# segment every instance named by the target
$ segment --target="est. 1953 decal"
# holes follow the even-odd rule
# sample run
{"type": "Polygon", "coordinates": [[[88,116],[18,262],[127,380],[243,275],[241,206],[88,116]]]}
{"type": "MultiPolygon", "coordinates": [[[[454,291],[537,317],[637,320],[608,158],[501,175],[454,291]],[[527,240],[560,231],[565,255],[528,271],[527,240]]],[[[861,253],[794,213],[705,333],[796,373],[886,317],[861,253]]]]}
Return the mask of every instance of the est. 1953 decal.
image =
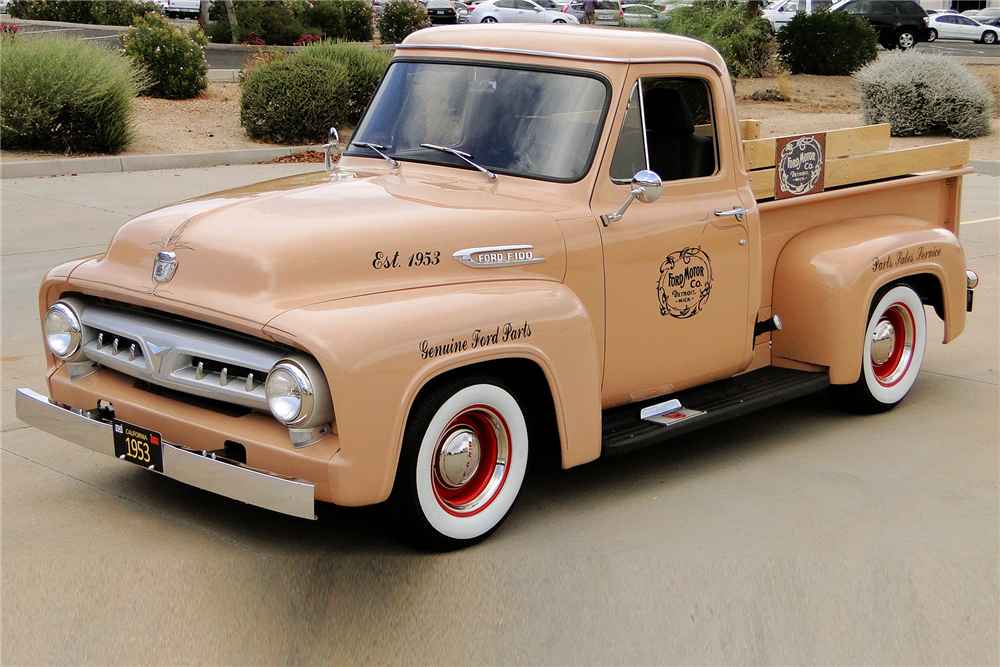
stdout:
{"type": "Polygon", "coordinates": [[[710,295],[712,284],[712,270],[709,256],[698,247],[692,248],[688,247],[680,251],[676,251],[668,255],[660,266],[660,275],[657,285],[657,295],[661,315],[682,319],[689,318],[700,312],[710,295]]]}
{"type": "Polygon", "coordinates": [[[418,346],[422,359],[432,358],[469,350],[482,348],[501,343],[508,342],[530,337],[532,333],[530,326],[526,320],[522,325],[515,325],[509,322],[491,329],[476,329],[468,336],[459,339],[451,338],[448,342],[437,344],[432,344],[426,339],[420,342],[418,346]]]}
{"type": "Polygon", "coordinates": [[[425,251],[412,253],[408,259],[400,257],[400,251],[389,253],[377,250],[371,263],[374,269],[390,269],[406,267],[433,266],[440,263],[441,251],[425,251]]]}

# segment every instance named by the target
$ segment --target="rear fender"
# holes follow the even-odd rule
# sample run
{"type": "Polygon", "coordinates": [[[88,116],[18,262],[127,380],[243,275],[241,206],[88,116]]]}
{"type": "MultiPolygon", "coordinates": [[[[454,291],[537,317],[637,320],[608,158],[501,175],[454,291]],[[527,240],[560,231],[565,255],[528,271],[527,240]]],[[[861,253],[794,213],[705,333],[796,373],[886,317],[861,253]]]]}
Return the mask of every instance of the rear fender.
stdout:
{"type": "Polygon", "coordinates": [[[828,224],[813,228],[794,237],[781,252],[775,270],[772,310],[782,321],[783,329],[772,334],[772,355],[775,365],[797,362],[828,367],[832,384],[854,383],[860,375],[864,333],[872,301],[880,288],[891,283],[907,282],[917,289],[925,303],[932,304],[945,323],[945,344],[961,333],[965,322],[965,258],[959,241],[953,233],[924,221],[901,216],[885,215],[828,224]]]}
{"type": "Polygon", "coordinates": [[[585,308],[572,291],[560,283],[544,281],[509,281],[407,290],[322,303],[280,314],[264,330],[277,340],[299,347],[314,355],[326,373],[333,399],[341,450],[330,462],[330,487],[336,504],[359,505],[383,502],[391,492],[405,425],[414,400],[427,383],[444,373],[498,359],[524,359],[536,364],[545,376],[555,409],[563,466],[570,467],[598,458],[601,444],[600,374],[593,325],[585,308]]]}

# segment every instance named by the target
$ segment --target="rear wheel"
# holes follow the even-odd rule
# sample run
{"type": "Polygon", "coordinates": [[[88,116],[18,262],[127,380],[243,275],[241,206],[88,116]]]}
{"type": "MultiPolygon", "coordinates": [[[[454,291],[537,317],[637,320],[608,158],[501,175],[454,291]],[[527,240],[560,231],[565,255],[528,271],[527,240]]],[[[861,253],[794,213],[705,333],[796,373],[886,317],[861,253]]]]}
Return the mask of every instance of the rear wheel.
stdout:
{"type": "Polygon", "coordinates": [[[900,50],[905,50],[911,48],[917,43],[916,35],[909,29],[904,29],[897,33],[896,44],[900,50]]]}
{"type": "Polygon", "coordinates": [[[928,34],[927,41],[929,42],[933,42],[937,40],[938,34],[936,30],[934,29],[930,29],[928,34]]]}
{"type": "Polygon", "coordinates": [[[440,549],[458,548],[481,540],[494,531],[506,517],[518,495],[526,469],[528,453],[528,428],[524,413],[515,395],[501,383],[490,378],[464,378],[432,391],[414,407],[405,434],[393,494],[406,530],[421,544],[440,549]]]}
{"type": "Polygon", "coordinates": [[[496,18],[491,16],[488,16],[483,18],[481,22],[484,23],[497,23],[497,19],[496,18]]]}
{"type": "Polygon", "coordinates": [[[926,338],[926,320],[923,305],[918,294],[909,286],[897,285],[875,297],[865,333],[861,376],[855,384],[832,387],[834,393],[846,407],[857,412],[870,413],[884,412],[894,407],[906,396],[917,378],[924,353],[926,338]]]}

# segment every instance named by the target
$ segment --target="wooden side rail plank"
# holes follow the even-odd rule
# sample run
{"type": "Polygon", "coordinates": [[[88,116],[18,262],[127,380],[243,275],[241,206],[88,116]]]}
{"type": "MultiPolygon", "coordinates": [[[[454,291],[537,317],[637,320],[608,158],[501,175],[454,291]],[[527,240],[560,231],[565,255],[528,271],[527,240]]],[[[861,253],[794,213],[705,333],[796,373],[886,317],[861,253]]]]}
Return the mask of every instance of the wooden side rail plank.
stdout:
{"type": "MultiPolygon", "coordinates": [[[[826,154],[827,160],[843,156],[887,150],[890,144],[890,123],[880,124],[834,130],[826,132],[826,154]]],[[[779,137],[744,141],[744,162],[747,169],[752,170],[775,166],[775,145],[779,137]]]]}
{"type": "MultiPolygon", "coordinates": [[[[824,180],[826,189],[852,184],[872,181],[939,169],[962,167],[969,162],[970,146],[968,140],[956,140],[950,142],[835,159],[826,162],[824,180]]],[[[757,200],[774,198],[774,167],[750,172],[751,185],[757,200]]]]}
{"type": "Polygon", "coordinates": [[[760,138],[760,133],[761,121],[748,119],[748,120],[739,120],[739,127],[741,139],[745,141],[750,140],[755,140],[760,138]]]}

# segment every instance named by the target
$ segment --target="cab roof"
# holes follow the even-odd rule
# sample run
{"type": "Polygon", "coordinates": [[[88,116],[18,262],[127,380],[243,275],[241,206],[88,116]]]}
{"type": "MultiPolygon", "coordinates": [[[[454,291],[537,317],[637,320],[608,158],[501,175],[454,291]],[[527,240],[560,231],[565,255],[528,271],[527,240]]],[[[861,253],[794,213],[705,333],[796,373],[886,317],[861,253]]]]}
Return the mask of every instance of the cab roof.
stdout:
{"type": "Polygon", "coordinates": [[[414,56],[423,51],[453,50],[457,51],[523,54],[590,61],[619,62],[683,61],[707,61],[720,71],[725,71],[724,62],[718,52],[705,43],[689,38],[655,31],[597,27],[593,26],[542,24],[477,24],[471,25],[443,26],[420,30],[411,34],[397,48],[397,56],[414,56]]]}

